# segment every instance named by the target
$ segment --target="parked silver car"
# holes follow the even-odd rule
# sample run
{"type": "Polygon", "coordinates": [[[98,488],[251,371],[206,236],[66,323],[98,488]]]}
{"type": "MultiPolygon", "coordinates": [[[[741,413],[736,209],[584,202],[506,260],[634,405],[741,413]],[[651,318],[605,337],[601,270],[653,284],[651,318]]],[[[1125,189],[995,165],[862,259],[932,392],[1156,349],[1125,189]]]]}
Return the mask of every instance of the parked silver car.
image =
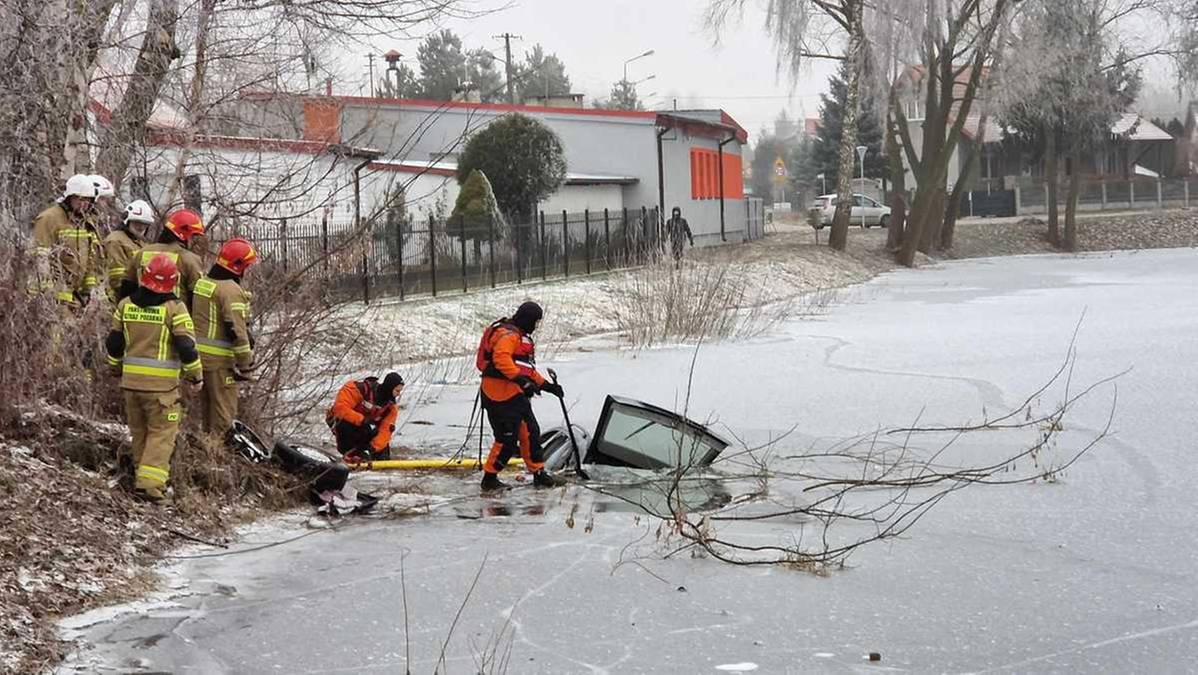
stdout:
{"type": "MultiPolygon", "coordinates": [[[[862,226],[866,228],[876,225],[887,228],[890,219],[891,209],[862,194],[854,194],[851,212],[850,224],[862,226]]],[[[837,194],[828,194],[817,197],[813,202],[809,212],[809,219],[813,227],[818,230],[831,225],[834,215],[838,198],[837,194]]]]}

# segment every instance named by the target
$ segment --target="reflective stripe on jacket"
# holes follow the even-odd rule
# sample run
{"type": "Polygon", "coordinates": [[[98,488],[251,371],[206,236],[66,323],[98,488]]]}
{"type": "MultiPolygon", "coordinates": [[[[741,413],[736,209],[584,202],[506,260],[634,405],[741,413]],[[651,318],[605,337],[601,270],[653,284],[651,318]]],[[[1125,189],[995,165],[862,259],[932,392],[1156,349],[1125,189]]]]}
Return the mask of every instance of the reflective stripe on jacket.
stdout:
{"type": "Polygon", "coordinates": [[[124,354],[108,354],[108,364],[121,368],[121,388],[139,391],[170,391],[177,387],[181,376],[193,381],[201,380],[201,364],[198,356],[188,363],[182,363],[174,339],[181,337],[194,341],[194,328],[190,315],[180,301],[172,299],[160,305],[140,307],[127,297],[119,303],[113,313],[112,329],[124,335],[124,354]]]}
{"type": "Polygon", "coordinates": [[[237,368],[244,371],[252,368],[254,357],[248,329],[249,317],[249,294],[234,280],[215,280],[205,277],[196,282],[192,304],[192,314],[196,330],[197,344],[205,370],[237,368]]]}

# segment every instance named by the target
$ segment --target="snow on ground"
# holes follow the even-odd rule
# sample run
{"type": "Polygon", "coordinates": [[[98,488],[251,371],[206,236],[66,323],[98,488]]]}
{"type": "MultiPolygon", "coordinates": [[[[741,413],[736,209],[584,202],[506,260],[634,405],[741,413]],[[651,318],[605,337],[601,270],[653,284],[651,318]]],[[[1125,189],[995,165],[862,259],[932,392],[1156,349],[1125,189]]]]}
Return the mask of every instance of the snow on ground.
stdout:
{"type": "MultiPolygon", "coordinates": [[[[361,672],[432,671],[443,657],[447,672],[476,672],[507,653],[509,672],[715,672],[756,667],[762,672],[858,672],[872,668],[984,672],[1167,672],[1188,670],[1198,650],[1198,542],[1189,536],[1198,508],[1190,448],[1197,432],[1191,383],[1198,358],[1198,251],[1163,250],[1074,257],[1049,256],[978,260],[886,274],[870,283],[858,302],[836,306],[819,320],[795,321],[747,343],[632,351],[571,352],[545,362],[560,371],[575,422],[592,426],[606,392],[618,393],[681,409],[747,439],[777,437],[797,425],[778,453],[826,447],[840,439],[911,421],[964,422],[1012,409],[1057,370],[1081,316],[1071,386],[1079,387],[1120,372],[1114,432],[1055,484],[972,487],[950,496],[903,538],[860,551],[845,570],[821,577],[783,568],[735,567],[687,555],[663,559],[654,543],[655,522],[580,486],[546,492],[520,489],[496,499],[477,497],[477,473],[424,478],[424,489],[452,498],[426,515],[368,520],[269,548],[183,561],[177,570],[190,583],[213,584],[169,609],[152,608],[85,627],[77,666],[215,672],[361,672]]],[[[474,393],[467,385],[430,386],[429,402],[409,414],[433,425],[407,425],[404,442],[452,443],[459,439],[474,393]]],[[[1105,386],[1071,412],[1053,455],[1060,458],[1091,439],[1107,422],[1115,387],[1105,386]]],[[[801,523],[720,524],[726,535],[775,544],[802,534],[801,523]]],[[[962,445],[957,461],[1010,454],[1010,437],[995,434],[962,445]]],[[[544,425],[559,421],[555,403],[541,399],[535,405],[544,425]]],[[[801,486],[774,485],[779,498],[801,486]]]]}

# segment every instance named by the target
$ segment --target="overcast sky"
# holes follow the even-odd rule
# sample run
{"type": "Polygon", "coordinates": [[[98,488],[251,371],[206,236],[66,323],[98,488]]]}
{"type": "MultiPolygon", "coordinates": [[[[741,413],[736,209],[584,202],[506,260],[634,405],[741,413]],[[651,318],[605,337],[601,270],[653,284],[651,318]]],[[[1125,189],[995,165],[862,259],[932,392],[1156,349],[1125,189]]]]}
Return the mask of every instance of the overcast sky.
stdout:
{"type": "MultiPolygon", "coordinates": [[[[787,75],[777,76],[775,51],[763,28],[763,13],[758,0],[751,0],[742,21],[724,31],[717,46],[701,22],[706,0],[606,0],[587,2],[572,0],[512,0],[507,7],[471,20],[450,20],[444,25],[462,37],[466,48],[484,47],[502,57],[503,42],[492,37],[506,31],[523,37],[512,45],[516,61],[537,42],[563,60],[576,92],[587,94],[587,101],[608,97],[612,84],[622,77],[623,61],[651,49],[656,53],[629,65],[629,79],[635,81],[653,75],[655,79],[637,86],[642,99],[654,92],[648,107],[671,108],[676,96],[678,108],[723,107],[754,137],[785,108],[792,118],[818,115],[818,94],[826,89],[827,76],[836,68],[831,62],[817,63],[795,83],[787,75]]],[[[408,40],[377,38],[373,45],[381,53],[395,47],[413,64],[419,37],[408,40]]],[[[503,7],[502,1],[478,0],[480,7],[503,7]]],[[[365,70],[365,55],[360,58],[365,70]]]]}

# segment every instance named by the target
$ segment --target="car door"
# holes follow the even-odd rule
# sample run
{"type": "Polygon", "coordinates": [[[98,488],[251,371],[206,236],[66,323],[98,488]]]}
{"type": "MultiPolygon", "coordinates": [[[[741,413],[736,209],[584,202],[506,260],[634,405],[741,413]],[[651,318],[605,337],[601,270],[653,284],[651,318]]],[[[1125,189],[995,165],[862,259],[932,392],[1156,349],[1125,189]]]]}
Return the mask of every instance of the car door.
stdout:
{"type": "Polygon", "coordinates": [[[863,201],[863,196],[858,194],[854,194],[853,197],[850,224],[857,225],[861,225],[863,214],[865,214],[865,205],[863,201]]]}
{"type": "Polygon", "coordinates": [[[863,200],[865,208],[865,216],[867,224],[873,225],[880,224],[880,220],[883,210],[880,204],[871,198],[863,196],[863,200]]]}

